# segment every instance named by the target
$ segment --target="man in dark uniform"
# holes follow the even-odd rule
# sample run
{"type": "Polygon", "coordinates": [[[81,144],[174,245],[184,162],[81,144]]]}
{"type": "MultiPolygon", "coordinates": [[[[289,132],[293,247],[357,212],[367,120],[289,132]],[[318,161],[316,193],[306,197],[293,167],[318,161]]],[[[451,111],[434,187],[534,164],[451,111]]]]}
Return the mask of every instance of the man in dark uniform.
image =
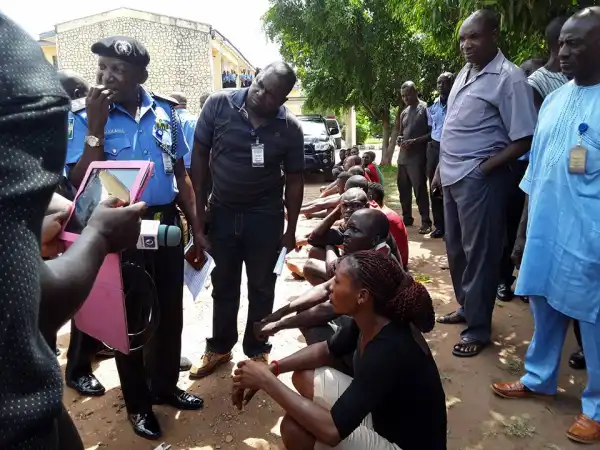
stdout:
{"type": "MultiPolygon", "coordinates": [[[[130,37],[116,36],[103,39],[92,46],[92,52],[98,55],[97,86],[91,88],[86,100],[86,107],[74,112],[71,118],[67,159],[70,180],[75,186],[79,186],[90,163],[99,160],[152,160],[155,165],[154,173],[141,198],[149,206],[144,218],[158,220],[163,224],[180,225],[175,200],[194,230],[201,229],[197,224],[194,195],[183,161],[183,156],[189,151],[175,107],[174,100],[151,93],[141,86],[149,76],[146,70],[150,57],[142,44],[130,37]]],[[[130,420],[136,433],[144,438],[157,439],[161,434],[160,426],[152,410],[152,404],[168,404],[179,409],[193,410],[202,408],[204,402],[200,398],[185,392],[177,387],[181,347],[183,279],[183,249],[181,245],[177,247],[162,247],[155,251],[130,251],[123,254],[123,262],[139,267],[150,275],[154,284],[160,311],[160,321],[153,337],[144,351],[134,351],[128,355],[115,354],[122,389],[130,420]]],[[[145,300],[142,295],[127,295],[128,321],[130,332],[142,328],[141,303],[145,300]]],[[[140,287],[139,277],[134,280],[130,270],[124,272],[124,290],[140,287]]]]}
{"type": "Polygon", "coordinates": [[[206,205],[210,206],[212,219],[209,235],[211,250],[216,266],[212,273],[213,293],[213,336],[207,340],[207,348],[200,364],[189,372],[192,378],[204,377],[232,359],[231,351],[238,339],[237,319],[239,307],[242,267],[245,263],[248,282],[249,309],[243,344],[245,354],[255,360],[266,362],[271,348],[268,342],[259,341],[254,334],[253,325],[272,313],[276,276],[273,271],[282,247],[290,251],[296,247],[295,232],[303,196],[304,140],[301,127],[295,116],[283,106],[296,81],[296,76],[292,68],[284,63],[274,63],[266,67],[256,78],[250,88],[218,92],[210,96],[201,113],[196,127],[191,169],[195,189],[197,193],[197,212],[202,226],[206,220],[206,205]],[[209,202],[206,182],[210,168],[213,183],[209,202]],[[287,212],[287,227],[284,234],[284,201],[287,212]],[[285,201],[282,192],[285,184],[285,201]]]}
{"type": "Polygon", "coordinates": [[[412,226],[414,221],[412,214],[412,204],[413,190],[421,219],[421,226],[418,234],[430,234],[432,225],[429,213],[429,200],[427,187],[426,164],[426,152],[431,130],[428,123],[427,104],[419,99],[417,89],[413,82],[407,81],[401,87],[402,98],[407,107],[401,112],[399,133],[400,149],[398,160],[397,182],[402,210],[403,219],[406,226],[412,226]]]}

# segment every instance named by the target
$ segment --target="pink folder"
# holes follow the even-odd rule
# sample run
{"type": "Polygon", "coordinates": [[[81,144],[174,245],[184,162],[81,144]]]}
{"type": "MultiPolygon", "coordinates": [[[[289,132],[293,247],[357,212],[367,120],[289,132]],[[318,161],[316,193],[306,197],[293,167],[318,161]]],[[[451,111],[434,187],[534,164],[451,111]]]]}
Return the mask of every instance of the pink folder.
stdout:
{"type": "MultiPolygon", "coordinates": [[[[82,331],[124,354],[129,354],[130,348],[121,267],[120,254],[115,253],[107,255],[89,295],[74,318],[76,326],[82,331]]],[[[114,172],[120,169],[135,169],[139,171],[129,187],[131,203],[138,202],[153,172],[154,164],[149,161],[98,161],[91,163],[83,180],[74,202],[74,206],[67,224],[74,212],[79,197],[84,191],[91,174],[97,169],[109,169],[114,172]]],[[[70,246],[80,235],[63,230],[61,237],[70,246]]]]}

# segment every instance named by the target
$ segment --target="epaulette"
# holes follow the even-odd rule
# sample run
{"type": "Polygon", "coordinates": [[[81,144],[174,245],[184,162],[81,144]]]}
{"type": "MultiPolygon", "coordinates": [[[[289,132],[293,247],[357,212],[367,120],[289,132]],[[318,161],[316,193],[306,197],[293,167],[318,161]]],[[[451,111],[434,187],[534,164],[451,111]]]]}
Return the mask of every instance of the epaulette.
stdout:
{"type": "Polygon", "coordinates": [[[168,102],[169,103],[173,105],[178,105],[179,103],[177,100],[171,97],[164,95],[155,93],[151,91],[149,91],[149,93],[153,98],[157,98],[168,102]]]}
{"type": "Polygon", "coordinates": [[[86,99],[87,98],[84,97],[77,99],[71,101],[71,112],[76,113],[85,109],[86,107],[86,99]]]}

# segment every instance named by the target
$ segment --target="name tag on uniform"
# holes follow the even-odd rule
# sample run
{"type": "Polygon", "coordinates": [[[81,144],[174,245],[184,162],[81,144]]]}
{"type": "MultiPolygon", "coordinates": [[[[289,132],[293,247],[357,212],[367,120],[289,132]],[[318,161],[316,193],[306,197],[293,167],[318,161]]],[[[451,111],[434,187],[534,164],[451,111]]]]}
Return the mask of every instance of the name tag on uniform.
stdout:
{"type": "Polygon", "coordinates": [[[257,144],[252,144],[251,148],[252,158],[252,166],[255,167],[264,167],[264,144],[256,143],[257,144]]]}
{"type": "Polygon", "coordinates": [[[173,162],[170,156],[164,152],[162,152],[163,165],[164,167],[165,174],[170,175],[174,173],[174,169],[173,162]]]}
{"type": "Polygon", "coordinates": [[[577,145],[570,150],[569,159],[569,172],[573,174],[585,174],[586,170],[587,149],[581,145],[577,145]]]}

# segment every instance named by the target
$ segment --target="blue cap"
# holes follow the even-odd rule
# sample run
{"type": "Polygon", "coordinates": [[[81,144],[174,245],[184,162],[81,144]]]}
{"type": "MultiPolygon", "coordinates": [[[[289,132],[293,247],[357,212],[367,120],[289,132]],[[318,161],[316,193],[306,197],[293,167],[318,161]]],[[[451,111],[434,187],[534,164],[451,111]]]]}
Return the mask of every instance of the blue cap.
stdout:
{"type": "Polygon", "coordinates": [[[581,134],[585,133],[588,129],[589,128],[587,124],[585,123],[580,123],[578,127],[578,132],[581,134]]]}

